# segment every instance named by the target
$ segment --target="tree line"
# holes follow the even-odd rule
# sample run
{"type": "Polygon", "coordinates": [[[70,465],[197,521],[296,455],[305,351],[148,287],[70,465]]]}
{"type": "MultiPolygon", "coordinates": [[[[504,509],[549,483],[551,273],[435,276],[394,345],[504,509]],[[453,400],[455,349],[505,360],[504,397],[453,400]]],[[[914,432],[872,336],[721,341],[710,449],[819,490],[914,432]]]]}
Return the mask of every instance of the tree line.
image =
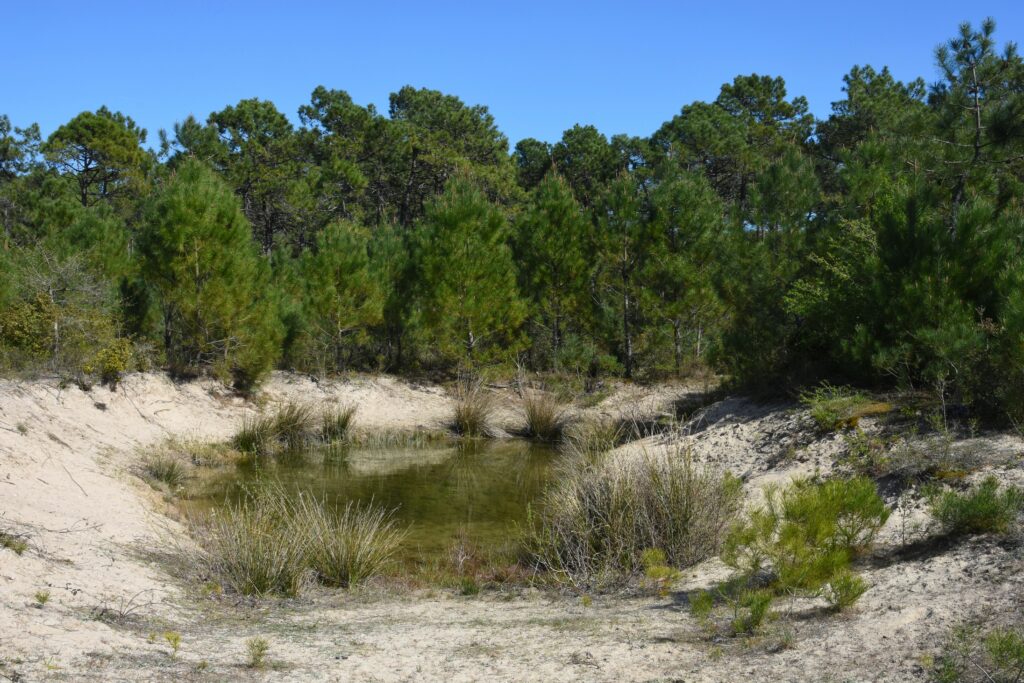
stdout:
{"type": "Polygon", "coordinates": [[[0,364],[9,371],[41,367],[71,377],[111,377],[145,362],[181,377],[208,371],[249,389],[273,366],[325,374],[353,369],[438,374],[516,364],[536,371],[648,379],[712,367],[744,382],[800,382],[841,377],[864,384],[895,383],[938,391],[944,400],[1001,414],[1019,413],[1024,390],[1024,67],[1014,44],[997,45],[992,19],[977,27],[966,24],[935,51],[938,80],[900,82],[887,70],[855,65],[843,78],[843,96],[826,119],[814,119],[804,97],[789,95],[782,77],[743,75],[724,85],[715,101],[690,103],[648,137],[606,136],[593,126],[575,125],[553,144],[530,138],[510,146],[486,107],[468,105],[452,95],[407,86],[390,96],[387,113],[356,104],[345,91],[317,87],[294,124],[268,100],[246,99],[200,120],[190,116],[146,148],[147,132],[127,115],[104,108],[79,114],[43,140],[37,125],[19,128],[0,115],[0,364]]]}

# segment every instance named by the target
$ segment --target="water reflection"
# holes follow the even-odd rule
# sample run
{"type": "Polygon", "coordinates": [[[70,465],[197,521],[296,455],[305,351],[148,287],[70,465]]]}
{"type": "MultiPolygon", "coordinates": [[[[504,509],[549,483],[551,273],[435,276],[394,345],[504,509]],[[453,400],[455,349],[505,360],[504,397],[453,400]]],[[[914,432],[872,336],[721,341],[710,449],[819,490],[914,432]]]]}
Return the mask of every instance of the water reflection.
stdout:
{"type": "Polygon", "coordinates": [[[444,552],[458,535],[464,532],[472,542],[485,547],[497,547],[506,542],[512,529],[525,521],[527,506],[537,500],[551,473],[555,452],[550,448],[524,442],[467,443],[447,448],[379,450],[294,454],[269,463],[246,464],[219,474],[206,483],[201,494],[191,502],[194,507],[211,507],[239,498],[246,487],[270,477],[280,482],[286,491],[310,493],[341,509],[350,501],[375,503],[393,509],[399,522],[409,526],[406,559],[425,559],[444,552]]]}

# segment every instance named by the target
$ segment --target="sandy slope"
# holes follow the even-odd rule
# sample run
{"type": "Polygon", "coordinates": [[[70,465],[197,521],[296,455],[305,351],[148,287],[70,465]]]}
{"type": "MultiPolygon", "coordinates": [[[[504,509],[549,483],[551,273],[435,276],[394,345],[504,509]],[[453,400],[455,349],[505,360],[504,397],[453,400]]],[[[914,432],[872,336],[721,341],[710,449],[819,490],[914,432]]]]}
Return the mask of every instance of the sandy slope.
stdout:
{"type": "MultiPolygon", "coordinates": [[[[28,680],[493,680],[686,680],[923,680],[922,656],[933,653],[952,623],[976,615],[1020,616],[1024,600],[1024,558],[1020,544],[982,538],[941,550],[898,551],[907,529],[928,519],[919,507],[891,515],[880,550],[864,569],[871,588],[851,614],[826,616],[815,603],[795,605],[794,647],[770,655],[773,634],[749,644],[709,644],[685,609],[685,591],[723,578],[727,573],[715,560],[691,569],[672,596],[629,599],[600,596],[587,608],[578,599],[531,592],[460,597],[444,592],[318,592],[297,601],[257,605],[194,598],[164,559],[186,538],[159,510],[160,499],[131,472],[141,447],[170,436],[226,437],[253,408],[206,381],[177,386],[159,375],[131,376],[117,391],[64,389],[47,382],[0,383],[0,532],[28,534],[30,547],[22,556],[0,548],[0,676],[28,680]],[[244,669],[246,639],[257,635],[270,639],[273,668],[262,673],[244,669]],[[160,633],[180,631],[183,645],[174,659],[160,633]],[[50,590],[50,601],[42,608],[33,606],[36,591],[50,590]]],[[[757,406],[737,398],[714,405],[686,438],[698,458],[745,476],[752,494],[764,483],[816,470],[828,472],[842,444],[837,437],[818,439],[807,427],[806,417],[786,406],[757,406]]],[[[318,384],[292,375],[276,375],[265,390],[267,400],[355,403],[362,426],[441,427],[451,406],[443,390],[384,377],[318,384]]],[[[682,389],[620,390],[590,412],[616,414],[666,410],[682,389]]],[[[1022,481],[1020,438],[1000,435],[977,440],[981,449],[1008,466],[997,471],[1002,479],[1022,481]]],[[[655,437],[624,451],[675,449],[678,440],[655,437]]],[[[507,427],[515,426],[516,412],[509,404],[502,414],[507,427]]]]}

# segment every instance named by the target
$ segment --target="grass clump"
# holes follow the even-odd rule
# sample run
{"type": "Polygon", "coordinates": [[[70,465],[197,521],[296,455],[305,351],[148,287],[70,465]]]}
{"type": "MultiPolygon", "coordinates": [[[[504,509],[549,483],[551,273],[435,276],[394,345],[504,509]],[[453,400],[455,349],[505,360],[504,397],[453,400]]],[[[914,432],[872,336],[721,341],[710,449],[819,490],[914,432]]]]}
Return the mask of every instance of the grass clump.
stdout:
{"type": "Polygon", "coordinates": [[[623,426],[618,421],[603,419],[605,420],[590,420],[578,423],[565,431],[563,442],[563,450],[570,456],[591,461],[595,461],[605,454],[625,441],[625,434],[623,426]]]}
{"type": "Polygon", "coordinates": [[[938,683],[971,683],[983,681],[990,683],[1017,683],[1024,680],[1024,631],[1020,628],[997,628],[984,633],[977,625],[965,625],[955,629],[945,645],[945,651],[938,659],[930,679],[938,683]]]}
{"type": "Polygon", "coordinates": [[[451,423],[451,428],[456,434],[466,437],[475,438],[489,436],[491,432],[490,421],[495,409],[495,403],[492,395],[478,383],[462,383],[456,393],[451,423]]]}
{"type": "Polygon", "coordinates": [[[294,505],[292,525],[302,540],[307,565],[314,571],[321,582],[328,585],[346,587],[356,584],[379,572],[391,561],[406,535],[396,524],[391,513],[381,508],[348,504],[340,515],[331,514],[323,502],[307,496],[300,496],[294,505]]]}
{"type": "Polygon", "coordinates": [[[300,538],[294,534],[290,522],[291,510],[284,493],[279,487],[271,486],[249,490],[242,499],[223,508],[193,526],[193,532],[203,550],[201,560],[210,574],[216,576],[240,594],[259,596],[276,593],[291,595],[297,594],[306,567],[304,548],[300,538]]]}
{"type": "Polygon", "coordinates": [[[151,454],[144,459],[142,466],[144,476],[151,481],[164,484],[172,492],[181,488],[189,477],[188,466],[182,460],[167,452],[158,452],[151,454]]]}
{"type": "Polygon", "coordinates": [[[564,407],[553,394],[536,391],[524,393],[522,400],[522,408],[525,419],[526,427],[525,432],[528,437],[547,442],[557,442],[561,440],[567,425],[567,419],[564,407]]]}
{"type": "Polygon", "coordinates": [[[543,499],[540,514],[533,520],[528,543],[539,565],[578,585],[598,585],[628,581],[644,572],[644,552],[657,547],[662,566],[684,567],[718,553],[724,535],[741,507],[740,482],[727,474],[723,476],[695,466],[687,452],[677,452],[657,458],[647,455],[630,462],[602,459],[596,462],[583,457],[568,457],[557,474],[558,482],[543,499]]]}
{"type": "Polygon", "coordinates": [[[390,513],[373,506],[350,506],[336,516],[323,501],[307,496],[290,497],[279,485],[271,484],[247,491],[241,500],[194,524],[193,531],[203,551],[201,559],[208,572],[239,593],[260,596],[270,594],[296,595],[305,577],[310,576],[327,585],[348,587],[380,572],[391,559],[404,538],[404,532],[397,528],[390,513]]]}
{"type": "Polygon", "coordinates": [[[20,556],[28,549],[27,536],[6,531],[0,531],[0,547],[8,549],[20,556]]]}
{"type": "Polygon", "coordinates": [[[231,445],[241,452],[256,455],[266,455],[272,448],[276,440],[275,426],[273,417],[269,416],[258,415],[244,418],[241,426],[231,440],[231,445]]]}
{"type": "Polygon", "coordinates": [[[987,533],[1006,533],[1024,507],[1024,491],[1012,486],[1004,487],[1001,491],[997,479],[993,476],[988,476],[980,484],[965,492],[932,490],[929,495],[929,502],[932,515],[937,519],[946,534],[953,536],[987,533]]]}
{"type": "Polygon", "coordinates": [[[821,432],[833,432],[842,429],[852,429],[857,427],[861,418],[871,415],[883,414],[892,411],[892,405],[875,401],[864,394],[847,387],[838,387],[825,383],[811,391],[801,394],[800,399],[807,409],[821,432]]]}
{"type": "Polygon", "coordinates": [[[37,607],[42,608],[49,600],[51,595],[49,590],[41,590],[34,593],[34,597],[37,607]]]}
{"type": "Polygon", "coordinates": [[[272,418],[272,427],[274,438],[284,449],[292,451],[302,449],[310,442],[317,429],[317,416],[311,406],[291,402],[281,405],[272,418]]]}
{"type": "Polygon", "coordinates": [[[274,454],[280,452],[296,452],[311,446],[324,443],[340,443],[347,439],[351,431],[356,410],[354,406],[333,407],[318,411],[313,406],[292,402],[288,402],[279,406],[274,412],[245,418],[240,428],[231,439],[231,445],[242,452],[258,456],[274,454]]]}
{"type": "Polygon", "coordinates": [[[346,440],[352,427],[357,407],[349,405],[324,409],[319,416],[320,427],[319,431],[321,440],[325,442],[340,442],[346,440]]]}

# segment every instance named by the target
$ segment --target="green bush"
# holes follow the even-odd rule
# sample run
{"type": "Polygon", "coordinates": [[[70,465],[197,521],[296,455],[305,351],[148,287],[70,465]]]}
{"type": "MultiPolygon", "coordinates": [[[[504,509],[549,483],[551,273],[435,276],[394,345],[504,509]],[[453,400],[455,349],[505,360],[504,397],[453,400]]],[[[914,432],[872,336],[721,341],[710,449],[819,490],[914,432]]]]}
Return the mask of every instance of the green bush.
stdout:
{"type": "Polygon", "coordinates": [[[753,510],[731,530],[726,540],[722,557],[725,562],[739,571],[742,576],[751,577],[770,571],[771,587],[778,592],[802,592],[816,595],[825,592],[834,596],[839,602],[848,603],[858,597],[857,587],[848,574],[851,560],[871,546],[875,535],[891,513],[876,492],[874,483],[864,477],[849,480],[829,480],[822,482],[799,480],[786,489],[768,488],[765,493],[765,503],[761,508],[753,510]]]}
{"type": "Polygon", "coordinates": [[[934,491],[929,497],[931,513],[939,522],[946,533],[953,536],[994,532],[995,533],[1006,533],[1024,507],[1024,492],[1015,487],[1009,486],[1000,490],[998,480],[992,476],[988,476],[980,484],[965,492],[947,491],[934,491]]]}
{"type": "Polygon", "coordinates": [[[576,584],[613,584],[627,581],[643,572],[645,553],[656,547],[664,556],[663,566],[686,567],[715,554],[741,506],[741,483],[734,478],[697,467],[685,451],[655,457],[645,454],[631,461],[604,459],[594,462],[587,458],[568,456],[558,469],[556,485],[546,494],[534,519],[529,544],[539,564],[576,584]]]}
{"type": "Polygon", "coordinates": [[[874,401],[864,394],[845,387],[838,387],[825,383],[811,391],[801,394],[800,400],[808,409],[819,429],[824,432],[832,432],[841,429],[851,429],[857,427],[862,417],[889,412],[892,408],[890,404],[874,401]]]}
{"type": "Polygon", "coordinates": [[[552,394],[541,392],[526,392],[522,400],[522,407],[526,423],[526,433],[529,437],[543,441],[550,442],[560,441],[567,425],[567,421],[564,408],[552,394]]]}

